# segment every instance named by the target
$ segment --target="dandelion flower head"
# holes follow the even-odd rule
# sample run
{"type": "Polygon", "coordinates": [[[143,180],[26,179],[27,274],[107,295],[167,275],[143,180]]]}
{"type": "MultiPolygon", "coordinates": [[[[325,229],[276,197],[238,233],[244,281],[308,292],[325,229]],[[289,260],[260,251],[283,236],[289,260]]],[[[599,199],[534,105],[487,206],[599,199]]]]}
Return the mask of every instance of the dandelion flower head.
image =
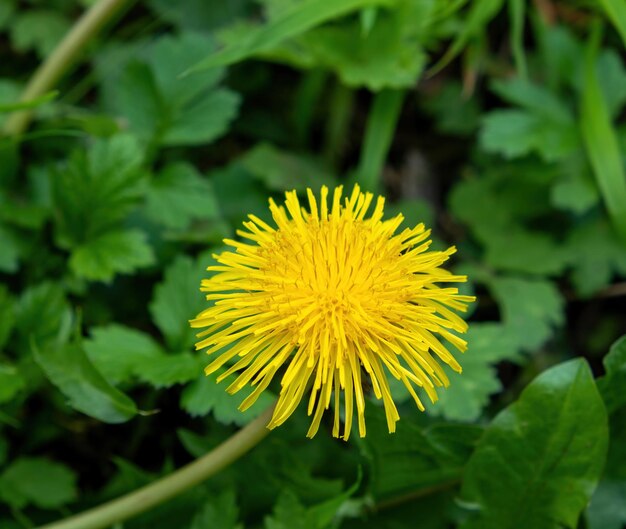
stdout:
{"type": "Polygon", "coordinates": [[[224,240],[233,249],[214,256],[219,264],[207,268],[215,274],[201,283],[201,289],[214,304],[199,314],[190,324],[201,329],[196,347],[217,356],[206,369],[207,375],[225,367],[217,382],[231,375],[239,375],[226,390],[233,394],[248,386],[255,387],[239,408],[243,411],[252,405],[278,373],[281,391],[268,428],[282,424],[305,398],[309,415],[313,417],[307,436],[315,436],[323,415],[334,399],[334,437],[340,434],[340,413],[343,408],[343,439],[349,439],[355,408],[360,436],[366,435],[364,387],[370,386],[375,397],[383,402],[389,431],[394,432],[399,415],[390,390],[388,374],[404,384],[421,411],[425,409],[416,387],[433,402],[437,400],[436,388],[449,385],[442,363],[461,373],[461,367],[441,338],[463,353],[467,343],[456,334],[467,330],[467,323],[454,312],[464,310],[474,297],[459,294],[457,288],[441,287],[438,283],[465,282],[466,276],[455,275],[440,267],[456,250],[430,251],[430,231],[422,224],[401,230],[402,214],[383,221],[384,198],[361,192],[357,185],[348,197],[339,185],[330,198],[328,187],[322,187],[319,199],[307,189],[308,209],[302,206],[295,191],[287,192],[284,206],[268,200],[274,226],[251,214],[238,234],[244,241],[224,240]]]}

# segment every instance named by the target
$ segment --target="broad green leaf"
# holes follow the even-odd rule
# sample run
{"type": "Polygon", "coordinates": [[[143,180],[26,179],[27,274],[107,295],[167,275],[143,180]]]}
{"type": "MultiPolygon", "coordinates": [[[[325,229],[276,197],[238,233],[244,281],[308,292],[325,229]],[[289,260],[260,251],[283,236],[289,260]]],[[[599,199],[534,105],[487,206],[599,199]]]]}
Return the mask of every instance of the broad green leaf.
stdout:
{"type": "Polygon", "coordinates": [[[523,230],[513,228],[507,232],[503,231],[493,235],[486,243],[485,261],[496,269],[508,272],[518,272],[541,275],[554,275],[563,271],[567,264],[567,256],[565,252],[560,250],[555,240],[543,233],[523,230]]]}
{"type": "Polygon", "coordinates": [[[573,268],[572,275],[572,280],[579,295],[588,296],[607,286],[615,274],[626,275],[626,244],[619,239],[606,220],[589,220],[574,228],[567,239],[565,249],[566,255],[573,268]]]}
{"type": "Polygon", "coordinates": [[[206,503],[195,516],[189,529],[212,529],[216,528],[225,529],[242,529],[243,527],[238,521],[239,513],[234,492],[228,490],[211,499],[211,501],[206,503]]]}
{"type": "Polygon", "coordinates": [[[5,286],[0,284],[0,352],[6,343],[13,329],[15,322],[15,300],[5,286]]]}
{"type": "Polygon", "coordinates": [[[242,413],[238,408],[250,392],[245,389],[233,395],[226,392],[228,385],[234,381],[237,376],[233,375],[220,383],[216,383],[219,372],[206,376],[202,375],[184,389],[181,398],[181,407],[192,416],[203,416],[212,412],[216,419],[223,424],[230,424],[245,425],[261,414],[276,398],[268,391],[263,392],[252,406],[242,413]]]}
{"type": "Polygon", "coordinates": [[[368,115],[366,130],[357,171],[357,178],[365,190],[376,192],[380,187],[380,179],[382,175],[382,170],[387,159],[388,152],[395,134],[397,124],[405,94],[401,91],[385,90],[374,96],[374,100],[368,115]]]}
{"type": "Polygon", "coordinates": [[[20,255],[21,253],[18,239],[12,231],[6,227],[0,225],[0,247],[2,250],[0,253],[0,272],[14,273],[18,270],[20,255]]]}
{"type": "Polygon", "coordinates": [[[25,387],[25,382],[18,369],[14,366],[0,363],[0,404],[8,402],[25,387]]]}
{"type": "Polygon", "coordinates": [[[77,410],[104,422],[113,423],[126,422],[138,413],[135,404],[130,398],[110,384],[91,362],[80,344],[67,344],[65,345],[51,345],[41,349],[34,348],[35,359],[50,380],[65,396],[68,400],[68,404],[77,410]]]}
{"type": "Polygon", "coordinates": [[[192,165],[180,162],[165,167],[154,179],[151,183],[147,193],[146,214],[153,220],[167,227],[177,229],[184,229],[195,219],[216,219],[219,215],[219,209],[213,189],[209,181],[198,173],[192,165]]]}
{"type": "Polygon", "coordinates": [[[169,387],[174,385],[188,382],[196,379],[202,375],[202,370],[196,358],[187,352],[183,353],[162,355],[153,359],[149,362],[136,369],[137,377],[141,380],[148,383],[157,388],[169,387]]]}
{"type": "Polygon", "coordinates": [[[536,152],[547,162],[553,162],[565,158],[577,149],[580,141],[576,129],[569,123],[553,120],[538,114],[522,110],[494,110],[483,117],[483,126],[480,133],[480,143],[485,151],[500,154],[506,158],[516,158],[536,152]]]}
{"type": "Polygon", "coordinates": [[[588,523],[587,527],[590,529],[622,529],[626,523],[626,480],[610,480],[606,479],[601,481],[594,494],[588,509],[588,523]]]}
{"type": "Polygon", "coordinates": [[[268,144],[259,144],[239,159],[242,166],[252,175],[263,182],[269,190],[280,192],[293,189],[304,192],[309,186],[315,192],[324,184],[330,186],[336,185],[336,179],[319,163],[306,157],[282,151],[268,144]]]}
{"type": "Polygon", "coordinates": [[[240,97],[231,91],[214,87],[222,76],[223,69],[209,71],[181,81],[178,74],[199,60],[215,47],[212,40],[197,33],[184,33],[178,37],[163,36],[149,47],[144,59],[139,58],[126,64],[119,83],[111,87],[115,108],[128,119],[131,129],[153,148],[159,144],[168,146],[201,144],[210,142],[223,134],[238,112],[240,97]]]}
{"type": "Polygon", "coordinates": [[[75,248],[72,253],[70,260],[70,267],[77,276],[96,281],[110,282],[116,274],[122,273],[129,274],[139,268],[151,265],[154,261],[154,255],[151,247],[147,242],[145,233],[139,230],[132,229],[130,230],[119,230],[107,232],[75,248]]]}
{"type": "Polygon", "coordinates": [[[140,331],[116,324],[91,329],[91,339],[85,341],[84,347],[90,359],[107,380],[114,384],[125,382],[135,379],[148,383],[157,388],[167,387],[197,379],[201,373],[201,368],[197,359],[188,353],[166,354],[162,347],[150,336],[140,331]]]}
{"type": "Polygon", "coordinates": [[[438,390],[439,400],[433,404],[425,399],[425,404],[430,415],[441,415],[450,420],[472,421],[478,418],[489,401],[489,397],[502,388],[495,366],[498,361],[505,360],[513,360],[517,358],[519,349],[517,334],[511,329],[501,324],[489,323],[473,323],[464,337],[468,343],[468,350],[457,358],[463,369],[462,373],[449,372],[450,386],[444,389],[438,390]]]}
{"type": "Polygon", "coordinates": [[[501,277],[490,280],[488,285],[499,305],[503,322],[508,335],[515,340],[520,349],[526,351],[533,351],[540,346],[552,336],[556,328],[560,327],[564,321],[564,312],[563,299],[555,285],[549,281],[540,279],[529,279],[513,277],[501,277]]]}
{"type": "MultiPolygon", "coordinates": [[[[626,523],[626,407],[622,406],[619,410],[614,410],[610,417],[610,433],[609,450],[603,478],[593,496],[587,511],[588,527],[592,529],[622,529],[626,523]]],[[[606,400],[606,392],[603,393],[606,400]]]]}
{"type": "MultiPolygon", "coordinates": [[[[434,3],[409,0],[400,0],[394,9],[380,11],[372,30],[364,34],[358,20],[353,20],[346,24],[324,26],[313,30],[294,40],[294,46],[307,51],[307,58],[312,64],[302,64],[303,68],[316,66],[334,71],[344,85],[356,88],[365,87],[372,91],[376,92],[386,89],[409,89],[415,85],[427,63],[427,56],[423,48],[423,43],[428,40],[429,25],[434,7],[434,3]]],[[[266,53],[271,60],[275,54],[280,61],[280,49],[266,53]]]]}
{"type": "Polygon", "coordinates": [[[310,507],[304,507],[292,489],[284,489],[279,496],[272,515],[265,518],[264,529],[325,529],[338,526],[332,521],[338,521],[339,510],[344,503],[358,489],[359,482],[342,493],[325,501],[310,507]]]}
{"type": "Polygon", "coordinates": [[[600,0],[600,3],[607,15],[614,25],[621,36],[625,46],[626,46],[626,5],[620,0],[600,0]]]}
{"type": "Polygon", "coordinates": [[[626,336],[623,336],[613,344],[609,352],[603,361],[606,373],[605,376],[598,380],[598,386],[603,398],[608,412],[611,413],[621,407],[626,405],[626,336]]]}
{"type": "Polygon", "coordinates": [[[11,27],[11,37],[12,43],[16,50],[23,52],[33,50],[37,52],[40,57],[44,57],[50,54],[50,53],[70,28],[70,22],[61,14],[55,10],[29,9],[16,17],[11,27]]]}
{"type": "Polygon", "coordinates": [[[138,330],[116,324],[92,328],[90,332],[90,338],[84,341],[84,348],[89,358],[106,379],[113,384],[128,381],[145,366],[164,355],[162,347],[150,336],[138,330]]]}
{"type": "Polygon", "coordinates": [[[210,264],[197,262],[187,256],[181,255],[166,268],[163,281],[155,287],[152,300],[149,307],[153,320],[164,335],[171,350],[184,350],[192,346],[196,342],[195,331],[189,325],[189,321],[208,305],[200,291],[200,283],[205,274],[205,269],[210,264]]]}
{"type": "Polygon", "coordinates": [[[77,496],[76,479],[75,473],[63,464],[41,457],[23,457],[13,461],[0,476],[0,499],[17,509],[21,509],[28,505],[33,505],[45,509],[55,509],[63,506],[75,500],[77,496]]]}
{"type": "Polygon", "coordinates": [[[302,2],[292,4],[278,14],[267,24],[249,32],[244,39],[213,54],[191,67],[187,73],[194,73],[219,66],[223,66],[235,63],[268,49],[290,38],[298,35],[320,24],[345,15],[355,10],[374,5],[387,6],[393,5],[392,0],[306,0],[302,2]]]}
{"type": "Polygon", "coordinates": [[[182,109],[179,114],[162,137],[161,142],[164,146],[196,145],[208,143],[223,135],[227,130],[230,123],[237,115],[240,102],[239,96],[231,91],[222,89],[213,91],[194,104],[189,105],[182,109]]]}
{"type": "Polygon", "coordinates": [[[587,153],[607,210],[614,226],[622,239],[626,241],[626,172],[617,139],[616,132],[612,124],[608,106],[602,92],[598,78],[596,59],[600,36],[597,27],[588,44],[585,56],[584,69],[584,83],[581,101],[581,116],[580,125],[587,153]]]}
{"type": "Polygon", "coordinates": [[[581,511],[589,501],[603,468],[607,450],[608,432],[606,411],[585,360],[573,360],[550,369],[537,377],[523,392],[518,400],[495,417],[479,442],[465,469],[461,494],[465,503],[472,506],[477,511],[462,527],[466,529],[512,529],[516,528],[551,529],[558,527],[575,528],[581,511]]]}
{"type": "MultiPolygon", "coordinates": [[[[423,429],[413,422],[408,414],[397,424],[397,430],[393,435],[389,435],[384,414],[381,408],[369,401],[366,413],[367,435],[357,441],[370,466],[369,492],[378,500],[394,497],[459,479],[468,450],[462,445],[474,443],[476,436],[466,430],[476,433],[475,426],[448,431],[449,436],[438,430],[423,429]],[[460,446],[455,447],[447,441],[454,439],[460,446]]],[[[410,412],[414,414],[420,413],[413,408],[410,412]]]]}
{"type": "Polygon", "coordinates": [[[145,191],[145,176],[141,170],[142,153],[137,142],[132,136],[119,134],[105,140],[98,140],[86,151],[82,149],[74,151],[66,164],[51,172],[50,177],[56,219],[55,234],[59,245],[67,250],[86,243],[90,245],[96,237],[119,227],[120,223],[140,201],[145,191]]]}
{"type": "Polygon", "coordinates": [[[52,339],[57,338],[63,321],[70,317],[70,309],[63,291],[58,283],[45,282],[31,286],[24,291],[18,301],[15,313],[15,327],[19,336],[19,349],[23,351],[30,351],[30,345],[33,340],[42,347],[52,339]]]}
{"type": "Polygon", "coordinates": [[[563,169],[562,173],[554,183],[551,189],[550,195],[551,203],[557,208],[572,212],[577,215],[582,215],[598,204],[600,200],[600,196],[592,176],[587,166],[579,156],[574,156],[570,159],[565,161],[561,164],[563,169]]]}
{"type": "Polygon", "coordinates": [[[567,126],[574,126],[575,121],[573,113],[561,99],[545,87],[520,78],[514,78],[506,81],[498,80],[494,81],[491,89],[503,99],[509,102],[519,106],[536,115],[544,117],[556,123],[561,123],[567,126]]]}

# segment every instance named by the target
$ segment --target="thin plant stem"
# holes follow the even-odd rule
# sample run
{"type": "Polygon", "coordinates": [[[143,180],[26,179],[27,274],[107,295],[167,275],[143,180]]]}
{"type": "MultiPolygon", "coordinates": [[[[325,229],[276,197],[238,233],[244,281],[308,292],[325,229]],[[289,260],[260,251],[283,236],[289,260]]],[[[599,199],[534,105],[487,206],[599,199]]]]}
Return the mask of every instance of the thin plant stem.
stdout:
{"type": "Polygon", "coordinates": [[[160,504],[203,482],[208,478],[225,468],[245,454],[267,436],[269,431],[266,427],[274,410],[274,404],[257,418],[207,454],[167,476],[122,497],[63,520],[42,526],[38,529],[101,529],[115,524],[147,511],[160,504]]]}
{"type": "MultiPolygon", "coordinates": [[[[124,8],[130,5],[133,0],[99,0],[81,17],[45,61],[34,73],[21,96],[21,101],[25,102],[33,100],[43,95],[56,86],[59,80],[71,69],[89,41],[96,36],[109,21],[124,8]]],[[[32,109],[14,112],[7,120],[4,127],[4,133],[9,136],[18,136],[26,130],[32,118],[32,109]]]]}

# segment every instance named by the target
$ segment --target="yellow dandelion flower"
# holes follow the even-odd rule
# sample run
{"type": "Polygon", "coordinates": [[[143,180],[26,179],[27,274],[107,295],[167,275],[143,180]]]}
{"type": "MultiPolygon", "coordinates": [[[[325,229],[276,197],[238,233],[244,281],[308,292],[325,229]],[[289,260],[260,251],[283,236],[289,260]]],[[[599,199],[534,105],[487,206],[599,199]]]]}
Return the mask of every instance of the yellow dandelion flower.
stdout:
{"type": "Polygon", "coordinates": [[[349,197],[342,197],[342,186],[335,188],[329,209],[327,187],[322,187],[319,202],[308,188],[309,211],[302,207],[295,191],[287,192],[284,207],[268,200],[275,227],[252,215],[237,234],[251,243],[226,239],[225,243],[235,249],[214,256],[219,265],[207,267],[216,274],[202,281],[201,289],[214,304],[192,320],[191,326],[202,329],[196,348],[218,356],[206,369],[207,375],[234,361],[218,378],[218,382],[237,372],[238,376],[226,391],[235,393],[248,385],[257,386],[240,406],[241,411],[251,406],[281,369],[281,389],[269,428],[279,426],[292,414],[307,392],[309,415],[314,415],[307,436],[314,437],[334,394],[334,437],[339,436],[341,400],[344,408],[344,440],[350,436],[355,404],[360,436],[366,434],[364,386],[368,378],[375,397],[383,400],[389,431],[393,432],[399,416],[387,379],[387,373],[404,383],[420,410],[425,409],[414,387],[420,387],[433,402],[438,398],[435,388],[449,383],[440,361],[461,373],[461,366],[441,341],[442,337],[462,353],[467,343],[455,334],[465,332],[468,324],[452,311],[464,311],[473,297],[459,294],[457,288],[441,288],[437,282],[466,282],[466,276],[454,275],[440,267],[456,250],[428,251],[430,231],[422,224],[396,233],[402,222],[402,215],[383,221],[384,197],[378,197],[370,217],[366,217],[374,198],[371,193],[362,193],[357,185],[349,197]]]}

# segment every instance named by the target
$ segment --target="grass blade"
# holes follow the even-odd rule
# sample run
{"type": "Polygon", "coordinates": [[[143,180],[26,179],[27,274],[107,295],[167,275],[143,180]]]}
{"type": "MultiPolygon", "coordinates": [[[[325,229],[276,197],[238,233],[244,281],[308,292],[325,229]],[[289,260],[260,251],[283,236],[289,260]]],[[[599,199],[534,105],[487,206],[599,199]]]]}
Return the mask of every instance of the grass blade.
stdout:
{"type": "Polygon", "coordinates": [[[374,101],[368,117],[364,142],[362,146],[360,161],[357,171],[357,175],[359,182],[365,190],[377,191],[380,184],[380,177],[395,131],[405,93],[404,91],[394,90],[384,90],[375,95],[374,101]]]}
{"type": "Polygon", "coordinates": [[[626,47],[626,3],[622,0],[600,0],[600,3],[609,18],[620,34],[626,47]]]}
{"type": "Polygon", "coordinates": [[[232,46],[228,46],[204,59],[182,74],[184,75],[219,66],[224,66],[238,62],[255,54],[278,44],[287,39],[298,35],[318,25],[356,10],[373,6],[391,6],[395,4],[395,0],[306,0],[287,9],[276,18],[258,29],[249,33],[247,38],[232,46]]]}
{"type": "Polygon", "coordinates": [[[587,153],[599,188],[613,225],[619,235],[626,241],[626,177],[615,130],[611,122],[609,111],[601,89],[597,74],[596,61],[600,38],[600,27],[596,26],[589,41],[586,53],[584,68],[584,86],[581,104],[581,123],[582,133],[587,153]]]}

